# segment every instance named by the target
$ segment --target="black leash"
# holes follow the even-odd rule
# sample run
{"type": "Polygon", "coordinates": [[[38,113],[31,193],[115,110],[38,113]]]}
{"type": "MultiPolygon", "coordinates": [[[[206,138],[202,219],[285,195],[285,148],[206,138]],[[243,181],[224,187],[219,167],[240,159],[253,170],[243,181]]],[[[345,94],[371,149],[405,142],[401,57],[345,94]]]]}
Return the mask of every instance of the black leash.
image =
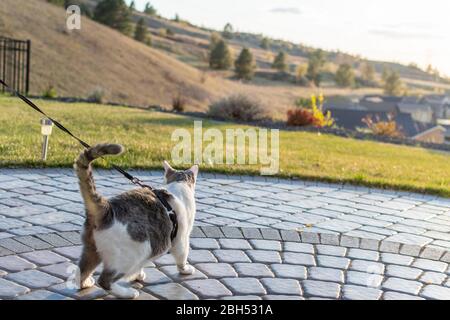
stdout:
{"type": "MultiPolygon", "coordinates": [[[[171,241],[175,238],[178,228],[176,213],[166,199],[162,196],[152,187],[146,184],[138,178],[132,175],[119,166],[111,164],[112,168],[120,173],[132,183],[143,188],[150,189],[156,196],[166,209],[173,224],[173,227],[171,235],[171,241]]],[[[61,123],[49,116],[34,103],[26,97],[15,90],[10,88],[1,78],[0,83],[11,92],[18,97],[28,105],[36,111],[40,113],[50,120],[61,130],[79,142],[84,148],[89,149],[91,146],[87,143],[75,135],[69,130],[62,125],[61,123]]]]}

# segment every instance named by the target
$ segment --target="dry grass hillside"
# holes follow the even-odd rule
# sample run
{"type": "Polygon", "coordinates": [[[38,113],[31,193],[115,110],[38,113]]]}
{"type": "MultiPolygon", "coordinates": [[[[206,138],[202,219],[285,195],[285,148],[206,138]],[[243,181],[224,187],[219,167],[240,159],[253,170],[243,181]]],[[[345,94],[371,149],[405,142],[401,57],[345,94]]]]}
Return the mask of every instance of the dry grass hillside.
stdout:
{"type": "MultiPolygon", "coordinates": [[[[154,35],[155,42],[159,45],[166,40],[169,51],[157,46],[151,48],[105,26],[99,24],[83,16],[81,30],[67,31],[65,24],[65,11],[61,8],[50,4],[43,0],[0,0],[0,35],[23,39],[31,39],[32,45],[31,94],[41,94],[50,85],[55,87],[59,96],[86,97],[101,88],[105,93],[105,99],[109,101],[143,106],[154,105],[170,106],[174,97],[181,93],[187,101],[189,110],[205,110],[212,101],[232,93],[242,92],[261,99],[278,119],[284,117],[286,109],[292,106],[296,98],[308,96],[313,93],[317,93],[318,89],[259,78],[251,83],[242,83],[231,79],[232,72],[224,73],[198,69],[193,61],[184,61],[198,54],[205,54],[206,50],[198,50],[208,44],[209,33],[197,28],[182,25],[184,31],[176,34],[176,41],[160,38],[154,35]],[[180,44],[178,55],[176,43],[180,44]],[[201,46],[193,41],[199,41],[201,46]],[[191,45],[185,45],[190,41],[191,45]]],[[[326,95],[359,95],[369,93],[380,92],[380,89],[344,89],[333,87],[319,89],[326,95]]],[[[264,52],[260,50],[255,52],[257,56],[262,56],[264,52]]],[[[238,44],[232,44],[237,52],[238,44]]],[[[175,26],[180,24],[172,23],[175,30],[175,26]]]]}

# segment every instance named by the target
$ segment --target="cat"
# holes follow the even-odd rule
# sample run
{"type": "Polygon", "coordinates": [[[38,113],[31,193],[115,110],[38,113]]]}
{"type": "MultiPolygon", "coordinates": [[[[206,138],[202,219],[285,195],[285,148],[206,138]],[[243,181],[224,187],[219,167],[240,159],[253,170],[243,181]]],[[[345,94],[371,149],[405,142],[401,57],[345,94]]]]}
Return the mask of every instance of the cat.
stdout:
{"type": "Polygon", "coordinates": [[[196,164],[186,171],[180,171],[173,169],[167,161],[163,161],[164,171],[164,180],[167,185],[167,190],[157,190],[153,191],[147,188],[134,189],[108,199],[102,196],[96,191],[91,164],[96,158],[106,155],[118,155],[124,151],[123,146],[116,144],[99,144],[82,152],[75,161],[74,167],[78,176],[81,194],[84,201],[86,212],[86,219],[83,227],[82,238],[83,247],[79,264],[79,285],[81,289],[93,286],[96,280],[91,276],[98,265],[103,262],[103,269],[98,280],[99,286],[108,291],[118,298],[138,298],[139,292],[135,289],[117,282],[122,279],[143,281],[146,277],[142,267],[150,260],[154,260],[170,251],[175,259],[179,273],[187,275],[193,274],[195,270],[187,261],[189,250],[189,240],[195,218],[196,208],[194,194],[199,168],[196,164]],[[155,192],[164,197],[176,213],[178,226],[175,238],[171,242],[171,234],[174,227],[165,207],[155,195],[155,192]]]}

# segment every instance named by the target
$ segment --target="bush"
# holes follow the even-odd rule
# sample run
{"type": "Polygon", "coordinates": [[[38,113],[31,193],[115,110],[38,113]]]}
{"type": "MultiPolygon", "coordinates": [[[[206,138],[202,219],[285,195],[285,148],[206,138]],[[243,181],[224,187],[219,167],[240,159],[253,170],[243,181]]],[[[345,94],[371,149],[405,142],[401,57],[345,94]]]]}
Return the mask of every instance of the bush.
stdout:
{"type": "Polygon", "coordinates": [[[57,91],[56,90],[53,85],[49,85],[46,90],[42,93],[43,98],[52,99],[54,99],[58,97],[57,91]]]}
{"type": "Polygon", "coordinates": [[[187,102],[185,98],[180,94],[179,94],[173,98],[172,101],[172,111],[177,112],[183,112],[185,111],[187,102]]]}
{"type": "Polygon", "coordinates": [[[288,110],[287,115],[287,125],[292,126],[303,126],[312,125],[314,122],[314,118],[311,110],[304,108],[294,108],[296,109],[292,109],[288,110]]]}
{"type": "Polygon", "coordinates": [[[389,116],[387,121],[381,121],[378,116],[375,120],[369,115],[362,120],[368,127],[371,132],[376,135],[390,137],[404,137],[397,125],[397,123],[393,120],[391,116],[389,116]]]}
{"type": "Polygon", "coordinates": [[[351,87],[355,85],[355,75],[352,67],[348,64],[345,63],[340,65],[335,75],[335,81],[338,86],[343,87],[351,87]]]}
{"type": "Polygon", "coordinates": [[[211,105],[209,109],[208,113],[211,117],[229,120],[245,121],[246,122],[260,120],[267,118],[267,114],[266,110],[263,105],[259,101],[249,97],[242,94],[237,94],[220,100],[211,105]]]}
{"type": "Polygon", "coordinates": [[[105,91],[101,88],[96,88],[88,97],[89,102],[101,104],[105,103],[105,91]]]}

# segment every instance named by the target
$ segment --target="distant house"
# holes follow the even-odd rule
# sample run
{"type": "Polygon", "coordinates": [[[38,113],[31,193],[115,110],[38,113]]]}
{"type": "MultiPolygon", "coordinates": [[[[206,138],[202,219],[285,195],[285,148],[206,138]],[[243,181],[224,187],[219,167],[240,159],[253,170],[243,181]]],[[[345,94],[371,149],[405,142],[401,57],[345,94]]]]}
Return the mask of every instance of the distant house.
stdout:
{"type": "Polygon", "coordinates": [[[405,97],[397,104],[400,113],[405,113],[410,114],[413,120],[416,121],[426,123],[431,123],[434,121],[433,110],[431,106],[427,103],[421,99],[417,97],[405,97]]]}
{"type": "Polygon", "coordinates": [[[410,114],[406,113],[400,113],[392,114],[391,112],[379,111],[358,110],[342,109],[325,109],[330,110],[337,126],[343,128],[350,130],[359,130],[367,127],[363,120],[369,116],[380,121],[388,121],[392,115],[394,121],[396,122],[400,132],[406,137],[409,138],[424,142],[439,143],[444,143],[445,139],[445,129],[441,126],[437,126],[430,123],[419,122],[414,120],[410,114]]]}
{"type": "Polygon", "coordinates": [[[436,119],[443,119],[450,118],[450,97],[449,97],[445,95],[439,95],[435,94],[437,95],[427,95],[423,97],[423,102],[429,104],[433,110],[435,120],[436,119]]]}
{"type": "Polygon", "coordinates": [[[450,144],[450,119],[439,119],[437,122],[439,123],[437,124],[441,126],[446,130],[444,134],[445,136],[445,143],[446,143],[450,144]]]}

